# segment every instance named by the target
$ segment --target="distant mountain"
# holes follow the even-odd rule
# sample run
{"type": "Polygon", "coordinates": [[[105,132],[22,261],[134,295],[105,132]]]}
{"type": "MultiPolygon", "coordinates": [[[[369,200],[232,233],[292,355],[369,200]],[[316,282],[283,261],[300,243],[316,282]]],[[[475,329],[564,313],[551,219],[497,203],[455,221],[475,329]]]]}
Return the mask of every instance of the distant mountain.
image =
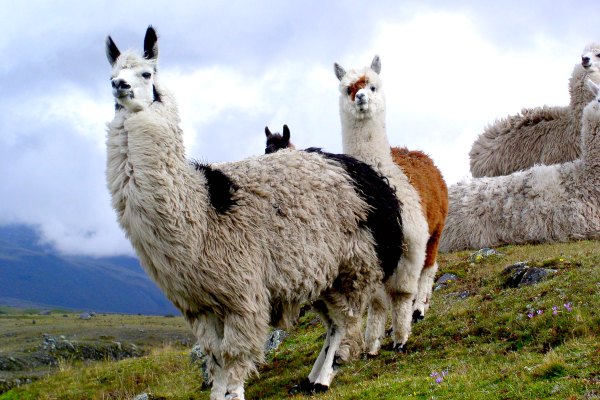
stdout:
{"type": "Polygon", "coordinates": [[[22,225],[0,226],[0,305],[19,306],[26,304],[30,307],[71,309],[91,311],[157,315],[178,314],[178,310],[170,302],[144,272],[138,260],[132,257],[109,257],[99,258],[80,256],[65,256],[58,253],[50,246],[41,244],[38,236],[33,229],[22,225]]]}

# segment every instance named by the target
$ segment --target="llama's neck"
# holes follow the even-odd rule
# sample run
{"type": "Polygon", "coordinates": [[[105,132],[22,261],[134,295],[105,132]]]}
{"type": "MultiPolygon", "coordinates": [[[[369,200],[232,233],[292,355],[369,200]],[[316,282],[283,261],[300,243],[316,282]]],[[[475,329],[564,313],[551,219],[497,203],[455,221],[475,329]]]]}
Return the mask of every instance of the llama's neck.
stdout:
{"type": "Polygon", "coordinates": [[[581,121],[581,114],[586,106],[594,97],[586,86],[587,79],[592,79],[595,83],[600,83],[600,72],[596,71],[594,66],[594,70],[587,70],[578,63],[574,68],[572,75],[569,82],[570,102],[570,106],[574,113],[575,120],[573,121],[579,128],[581,121]]]}
{"type": "MultiPolygon", "coordinates": [[[[156,102],[146,110],[132,114],[120,109],[109,127],[107,146],[108,155],[107,164],[107,180],[113,203],[121,225],[127,233],[136,249],[141,256],[146,252],[172,251],[163,243],[165,238],[171,238],[179,244],[170,248],[176,250],[186,236],[190,224],[203,224],[206,217],[201,209],[208,201],[208,194],[201,174],[194,174],[186,158],[176,107],[171,107],[163,103],[156,102]],[[161,237],[163,242],[155,238],[161,237]]],[[[177,257],[177,254],[165,254],[166,257],[177,257]]]]}
{"type": "Polygon", "coordinates": [[[390,146],[386,131],[385,118],[385,112],[381,111],[375,116],[369,116],[361,118],[342,112],[341,117],[343,148],[343,152],[379,168],[384,166],[394,164],[390,152],[390,146]]]}
{"type": "Polygon", "coordinates": [[[581,157],[587,176],[597,179],[600,177],[600,103],[595,100],[584,109],[582,123],[582,135],[581,139],[582,143],[582,153],[581,157]]]}

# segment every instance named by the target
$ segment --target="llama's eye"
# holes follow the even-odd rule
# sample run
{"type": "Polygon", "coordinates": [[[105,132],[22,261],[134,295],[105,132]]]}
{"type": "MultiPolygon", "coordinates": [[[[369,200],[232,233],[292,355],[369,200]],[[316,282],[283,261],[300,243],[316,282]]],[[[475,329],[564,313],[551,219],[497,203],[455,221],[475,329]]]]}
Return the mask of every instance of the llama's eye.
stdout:
{"type": "Polygon", "coordinates": [[[600,58],[600,53],[596,54],[597,55],[595,56],[600,58]]]}
{"type": "Polygon", "coordinates": [[[352,90],[349,86],[346,90],[346,92],[349,96],[350,94],[351,96],[352,90]]]}
{"type": "Polygon", "coordinates": [[[371,86],[370,88],[372,92],[375,92],[376,91],[376,87],[375,86],[371,86]]]}
{"type": "Polygon", "coordinates": [[[151,77],[151,73],[149,72],[144,72],[143,74],[142,72],[142,77],[146,79],[150,79],[151,77]]]}

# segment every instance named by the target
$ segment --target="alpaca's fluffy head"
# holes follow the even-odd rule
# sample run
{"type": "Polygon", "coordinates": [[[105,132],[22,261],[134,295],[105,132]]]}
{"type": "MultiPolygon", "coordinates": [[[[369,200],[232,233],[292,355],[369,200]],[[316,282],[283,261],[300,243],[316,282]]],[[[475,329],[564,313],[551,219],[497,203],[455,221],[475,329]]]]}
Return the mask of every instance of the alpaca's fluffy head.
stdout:
{"type": "Polygon", "coordinates": [[[265,127],[266,143],[265,154],[269,154],[277,152],[279,150],[288,148],[295,149],[295,147],[290,141],[290,131],[287,125],[283,125],[283,134],[277,133],[271,133],[268,127],[265,127]]]}
{"type": "Polygon", "coordinates": [[[106,37],[106,53],[108,60],[112,67],[111,79],[112,91],[115,98],[116,108],[136,112],[148,107],[154,101],[160,101],[160,97],[156,88],[156,83],[155,79],[158,53],[157,35],[153,27],[149,25],[144,40],[144,52],[143,56],[129,50],[121,53],[110,36],[106,37]]]}
{"type": "Polygon", "coordinates": [[[600,43],[589,43],[584,49],[581,56],[581,65],[587,70],[593,69],[596,71],[600,70],[600,43]]]}
{"type": "Polygon", "coordinates": [[[382,84],[379,74],[381,70],[381,64],[379,56],[375,56],[370,67],[366,67],[357,70],[355,69],[347,71],[337,63],[334,63],[334,71],[336,76],[340,81],[340,112],[345,112],[359,119],[363,119],[370,118],[385,111],[385,97],[382,88],[382,84]]]}

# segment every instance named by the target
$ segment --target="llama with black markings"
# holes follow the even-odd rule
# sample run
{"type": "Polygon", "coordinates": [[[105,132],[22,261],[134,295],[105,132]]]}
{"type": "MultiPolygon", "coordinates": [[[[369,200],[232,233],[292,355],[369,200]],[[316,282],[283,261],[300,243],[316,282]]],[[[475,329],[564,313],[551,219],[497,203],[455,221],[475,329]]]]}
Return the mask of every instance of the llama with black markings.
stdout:
{"type": "Polygon", "coordinates": [[[118,220],[134,247],[145,269],[171,301],[183,312],[207,358],[207,369],[212,385],[210,399],[244,399],[244,382],[264,357],[263,349],[269,325],[284,326],[295,318],[302,303],[313,302],[327,328],[325,342],[308,378],[307,390],[326,390],[330,385],[339,365],[358,345],[354,344],[366,298],[377,284],[395,273],[402,251],[397,239],[402,233],[400,205],[387,181],[370,166],[351,157],[318,152],[281,152],[229,163],[210,165],[189,162],[186,158],[175,100],[157,79],[158,46],[155,30],[150,26],[145,34],[143,56],[131,51],[121,53],[110,36],[106,42],[107,57],[112,67],[111,81],[116,105],[114,120],[108,124],[107,147],[107,183],[118,220]]]}

